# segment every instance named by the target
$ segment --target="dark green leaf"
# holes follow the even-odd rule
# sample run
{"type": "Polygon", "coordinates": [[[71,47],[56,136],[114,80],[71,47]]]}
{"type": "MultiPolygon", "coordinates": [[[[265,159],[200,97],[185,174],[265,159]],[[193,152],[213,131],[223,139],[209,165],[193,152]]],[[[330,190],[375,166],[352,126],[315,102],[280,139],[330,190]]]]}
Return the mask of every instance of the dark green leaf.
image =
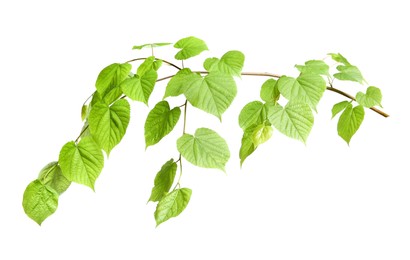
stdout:
{"type": "Polygon", "coordinates": [[[107,91],[105,90],[111,89],[115,87],[118,87],[121,82],[126,78],[131,70],[132,66],[130,64],[126,63],[123,64],[115,63],[108,66],[102,70],[98,76],[96,83],[96,87],[99,94],[102,95],[107,91]]]}
{"type": "Polygon", "coordinates": [[[358,92],[356,96],[356,98],[357,102],[365,107],[370,108],[377,105],[381,107],[382,107],[381,103],[382,99],[382,94],[379,88],[372,86],[371,86],[367,88],[366,93],[358,92]]]}
{"type": "Polygon", "coordinates": [[[188,188],[180,188],[182,189],[177,189],[173,191],[164,197],[158,204],[156,210],[154,214],[157,226],[171,218],[177,216],[185,209],[189,202],[192,192],[192,190],[188,188]]]}
{"type": "Polygon", "coordinates": [[[341,115],[338,122],[337,128],[339,136],[341,137],[349,144],[351,139],[355,133],[356,133],[364,119],[365,113],[364,109],[362,105],[359,105],[353,108],[353,106],[350,102],[349,104],[341,115]]]}
{"type": "Polygon", "coordinates": [[[55,190],[59,194],[61,194],[67,190],[71,183],[67,178],[65,178],[58,163],[59,162],[52,162],[48,164],[40,171],[38,178],[43,184],[55,190]]]}
{"type": "Polygon", "coordinates": [[[206,43],[202,40],[192,36],[190,36],[182,39],[175,43],[174,47],[180,49],[182,49],[175,55],[175,59],[180,60],[185,60],[192,57],[199,55],[202,51],[208,50],[206,43]]]}
{"type": "Polygon", "coordinates": [[[144,73],[142,76],[136,75],[123,81],[121,85],[121,88],[125,95],[132,99],[132,100],[144,102],[146,105],[153,90],[158,76],[155,70],[151,69],[150,71],[144,73]]]}
{"type": "Polygon", "coordinates": [[[173,159],[171,159],[165,163],[157,174],[154,181],[154,186],[152,189],[151,195],[149,199],[149,201],[156,202],[161,200],[169,191],[172,186],[176,174],[177,166],[173,159]]]}

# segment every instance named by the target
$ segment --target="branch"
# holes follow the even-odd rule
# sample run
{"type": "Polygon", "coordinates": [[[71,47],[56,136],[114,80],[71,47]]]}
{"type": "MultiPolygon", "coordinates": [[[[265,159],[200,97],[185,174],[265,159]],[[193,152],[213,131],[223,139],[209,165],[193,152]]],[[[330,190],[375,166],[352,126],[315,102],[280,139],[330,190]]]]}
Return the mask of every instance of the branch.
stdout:
{"type": "MultiPolygon", "coordinates": [[[[160,59],[155,57],[156,61],[157,60],[163,61],[162,62],[167,64],[179,70],[183,69],[173,63],[166,60],[160,59]]],[[[145,60],[149,58],[135,58],[137,59],[133,59],[126,62],[127,63],[133,62],[136,61],[145,60]]]]}

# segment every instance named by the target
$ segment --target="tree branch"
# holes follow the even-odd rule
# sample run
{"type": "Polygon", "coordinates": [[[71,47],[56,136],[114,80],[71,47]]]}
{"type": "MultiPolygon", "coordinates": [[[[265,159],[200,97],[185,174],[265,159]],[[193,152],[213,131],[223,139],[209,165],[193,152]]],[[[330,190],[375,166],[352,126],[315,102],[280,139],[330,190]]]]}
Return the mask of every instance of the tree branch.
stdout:
{"type": "MultiPolygon", "coordinates": [[[[157,60],[163,61],[162,62],[167,64],[179,70],[183,69],[182,68],[174,64],[173,63],[166,60],[160,59],[155,57],[156,61],[157,60]]],[[[127,61],[126,63],[134,62],[135,61],[146,60],[148,57],[144,58],[138,58],[127,61]]]]}

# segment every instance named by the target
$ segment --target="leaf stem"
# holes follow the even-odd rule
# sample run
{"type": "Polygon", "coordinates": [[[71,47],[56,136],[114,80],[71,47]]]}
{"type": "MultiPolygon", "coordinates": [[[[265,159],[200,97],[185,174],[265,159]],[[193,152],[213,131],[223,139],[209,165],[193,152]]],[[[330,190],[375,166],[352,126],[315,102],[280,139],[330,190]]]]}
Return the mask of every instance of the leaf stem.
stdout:
{"type": "Polygon", "coordinates": [[[186,122],[187,106],[187,100],[185,100],[184,107],[184,115],[183,134],[185,134],[186,128],[186,122]]]}
{"type": "Polygon", "coordinates": [[[85,126],[87,127],[84,127],[78,136],[75,140],[75,143],[77,143],[80,138],[85,131],[89,128],[89,125],[85,126]]]}
{"type": "MultiPolygon", "coordinates": [[[[155,58],[157,60],[161,60],[162,62],[167,64],[179,70],[183,69],[173,63],[163,59],[155,58]]],[[[124,63],[128,63],[136,61],[144,60],[148,58],[149,57],[144,57],[146,58],[138,58],[127,61],[124,63]]]]}

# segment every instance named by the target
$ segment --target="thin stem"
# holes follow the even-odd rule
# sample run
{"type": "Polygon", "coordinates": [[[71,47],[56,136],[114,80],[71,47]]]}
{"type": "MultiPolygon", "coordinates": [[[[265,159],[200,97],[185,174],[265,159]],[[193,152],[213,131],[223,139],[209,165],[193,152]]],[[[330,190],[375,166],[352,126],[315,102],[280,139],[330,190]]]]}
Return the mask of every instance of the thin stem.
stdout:
{"type": "MultiPolygon", "coordinates": [[[[181,68],[173,63],[166,60],[156,58],[156,60],[161,60],[162,62],[167,64],[179,70],[181,70],[181,68]]],[[[127,61],[126,62],[126,63],[130,63],[131,62],[143,60],[147,59],[147,57],[143,58],[138,58],[127,61]]]]}
{"type": "Polygon", "coordinates": [[[87,125],[87,126],[83,128],[83,129],[75,140],[75,143],[77,143],[80,138],[85,131],[89,128],[89,125],[87,125]]]}
{"type": "Polygon", "coordinates": [[[183,134],[185,134],[186,128],[186,122],[187,106],[187,100],[185,100],[184,107],[184,115],[183,130],[183,134]]]}

